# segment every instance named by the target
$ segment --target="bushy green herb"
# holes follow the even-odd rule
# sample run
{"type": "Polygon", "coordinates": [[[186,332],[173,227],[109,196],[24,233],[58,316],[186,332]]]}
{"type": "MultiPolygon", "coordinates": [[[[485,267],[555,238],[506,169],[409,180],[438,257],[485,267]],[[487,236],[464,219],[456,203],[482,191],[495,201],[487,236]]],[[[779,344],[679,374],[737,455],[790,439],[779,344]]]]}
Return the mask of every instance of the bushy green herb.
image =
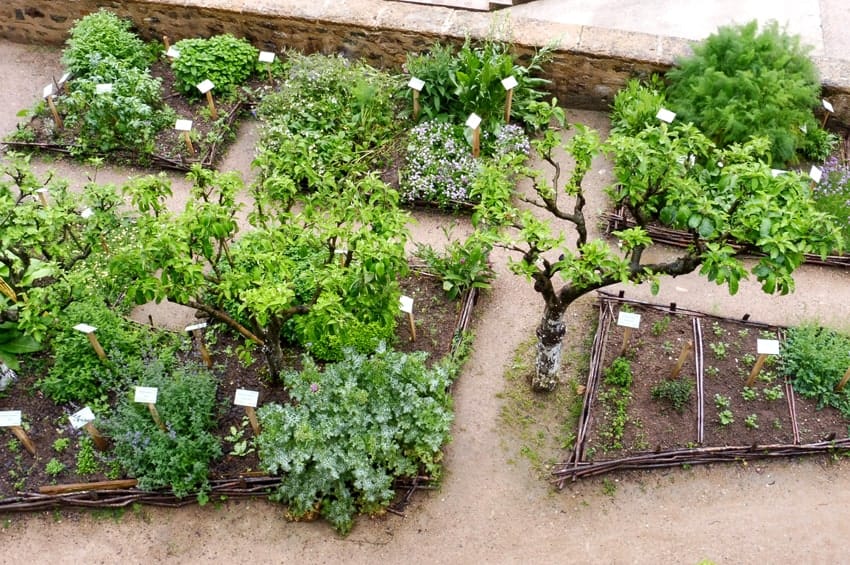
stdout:
{"type": "Polygon", "coordinates": [[[101,472],[102,466],[96,454],[93,440],[87,436],[83,436],[78,443],[78,449],[76,457],[76,474],[83,476],[93,475],[101,472]]]}
{"type": "MultiPolygon", "coordinates": [[[[740,26],[725,26],[693,48],[693,55],[679,60],[666,76],[670,83],[667,94],[670,104],[681,120],[691,121],[717,143],[724,145],[743,142],[753,136],[764,136],[770,140],[773,163],[780,164],[794,160],[796,152],[802,148],[812,151],[813,147],[824,143],[823,136],[814,141],[815,133],[820,127],[812,112],[819,100],[820,84],[816,68],[809,56],[809,48],[802,46],[798,36],[789,35],[773,21],[759,31],[757,21],[740,26]]],[[[823,149],[818,148],[813,153],[822,155],[823,149]]]]}
{"type": "Polygon", "coordinates": [[[622,449],[625,429],[629,421],[628,412],[628,406],[632,398],[632,392],[626,388],[614,387],[599,393],[599,398],[605,418],[606,423],[600,430],[600,436],[605,442],[606,449],[622,449]]]}
{"type": "Polygon", "coordinates": [[[745,386],[741,392],[742,398],[746,401],[755,401],[758,397],[758,390],[745,386]]]}
{"type": "Polygon", "coordinates": [[[350,353],[339,363],[328,365],[322,370],[307,359],[303,372],[288,372],[282,377],[295,403],[287,405],[268,404],[257,410],[264,430],[257,440],[262,468],[268,472],[281,475],[281,484],[273,498],[288,504],[290,515],[301,517],[318,512],[344,535],[350,531],[355,513],[378,513],[390,503],[394,495],[392,487],[394,478],[425,474],[436,479],[440,474],[441,448],[448,439],[452,420],[451,399],[446,391],[454,372],[442,364],[428,370],[423,353],[405,354],[382,348],[372,357],[350,353]]]}
{"type": "MultiPolygon", "coordinates": [[[[450,300],[456,300],[465,292],[473,288],[485,289],[490,287],[490,282],[496,277],[489,261],[489,253],[493,245],[483,237],[480,232],[475,232],[464,242],[455,240],[448,244],[443,251],[439,252],[427,244],[417,244],[415,255],[422,259],[430,271],[436,274],[442,280],[443,288],[450,300]]],[[[445,234],[449,239],[449,232],[445,234]]]]}
{"type": "Polygon", "coordinates": [[[812,324],[793,327],[788,332],[780,354],[780,362],[783,372],[792,379],[794,390],[803,397],[815,399],[818,407],[831,406],[840,410],[845,417],[850,417],[850,387],[846,387],[840,392],[834,391],[847,368],[848,351],[850,351],[850,337],[842,333],[812,324]]]}
{"type": "Polygon", "coordinates": [[[116,414],[107,422],[107,428],[113,440],[115,457],[128,475],[137,479],[139,488],[145,490],[169,487],[176,496],[183,497],[196,492],[200,503],[206,502],[209,489],[208,468],[211,461],[221,456],[222,452],[218,439],[210,432],[217,426],[214,418],[216,379],[203,368],[189,366],[176,369],[172,375],[162,370],[149,370],[138,385],[158,387],[157,410],[166,430],[159,429],[145,405],[133,402],[128,393],[117,409],[116,414]]]}
{"type": "Polygon", "coordinates": [[[612,131],[628,135],[636,135],[655,120],[658,112],[665,104],[665,85],[657,75],[653,75],[648,84],[635,79],[630,80],[625,87],[615,95],[611,113],[612,131]]]}
{"type": "Polygon", "coordinates": [[[45,466],[45,472],[49,475],[53,477],[57,476],[65,470],[65,466],[62,462],[55,458],[51,458],[45,466]]]}
{"type": "Polygon", "coordinates": [[[727,344],[723,342],[709,342],[709,347],[712,351],[714,355],[718,360],[722,360],[726,358],[727,354],[727,344]]]}
{"type": "Polygon", "coordinates": [[[764,396],[767,400],[772,401],[778,400],[784,398],[784,393],[782,384],[776,384],[775,386],[769,387],[764,388],[763,392],[764,396]]]}
{"type": "Polygon", "coordinates": [[[651,393],[652,398],[666,402],[677,412],[682,413],[684,409],[690,402],[694,386],[693,382],[689,379],[666,379],[652,388],[651,393]]]}
{"type": "Polygon", "coordinates": [[[627,388],[631,387],[633,377],[629,360],[624,357],[617,357],[604,373],[604,382],[610,386],[623,388],[627,388]]]}
{"type": "Polygon", "coordinates": [[[151,52],[132,30],[132,21],[118,18],[114,13],[101,9],[76,21],[70,31],[66,49],[63,51],[62,62],[73,74],[77,79],[87,77],[93,73],[103,59],[110,57],[122,62],[125,67],[140,70],[146,69],[152,60],[151,52]]]}
{"type": "Polygon", "coordinates": [[[70,439],[66,437],[62,438],[59,438],[54,441],[52,445],[53,450],[58,453],[64,452],[70,445],[70,439]]]}
{"type": "Polygon", "coordinates": [[[187,96],[196,97],[202,96],[196,85],[208,79],[214,83],[216,95],[235,95],[236,88],[246,82],[256,70],[259,51],[244,39],[238,39],[228,33],[204,39],[200,38],[182,39],[173,46],[181,54],[171,62],[175,77],[175,88],[187,96]]]}

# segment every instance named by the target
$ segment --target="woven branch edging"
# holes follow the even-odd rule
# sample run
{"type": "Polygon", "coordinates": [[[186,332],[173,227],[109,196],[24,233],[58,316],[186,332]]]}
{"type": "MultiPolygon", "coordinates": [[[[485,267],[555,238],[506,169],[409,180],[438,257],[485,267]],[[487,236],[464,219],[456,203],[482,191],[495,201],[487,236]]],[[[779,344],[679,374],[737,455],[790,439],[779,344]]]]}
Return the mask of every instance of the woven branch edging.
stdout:
{"type": "MultiPolygon", "coordinates": [[[[693,241],[693,236],[686,232],[653,224],[644,227],[650,238],[655,242],[680,247],[688,247],[693,241]]],[[[621,209],[614,212],[607,212],[601,215],[606,224],[607,233],[634,227],[638,224],[632,219],[627,217],[625,212],[621,209]]],[[[805,263],[845,268],[850,267],[850,255],[833,255],[823,258],[819,255],[806,253],[804,257],[805,263]]],[[[738,249],[742,249],[742,246],[734,246],[738,249]]]]}
{"type": "MultiPolygon", "coordinates": [[[[154,154],[145,157],[150,163],[153,168],[167,169],[188,173],[193,165],[198,164],[205,168],[213,168],[218,158],[218,142],[213,142],[200,159],[182,159],[178,160],[169,158],[162,155],[154,154]]],[[[8,148],[26,150],[37,150],[66,155],[71,155],[71,145],[56,143],[21,142],[17,141],[1,141],[8,148]]],[[[227,128],[231,129],[241,111],[245,109],[246,101],[238,100],[227,115],[226,124],[227,128]]],[[[142,161],[137,155],[132,161],[137,165],[142,161]]]]}
{"type": "Polygon", "coordinates": [[[661,312],[686,314],[693,317],[694,342],[695,348],[694,354],[697,373],[697,437],[700,444],[703,440],[704,419],[703,402],[703,353],[701,319],[710,319],[731,322],[764,328],[787,329],[781,326],[708,314],[692,310],[634,300],[599,291],[599,321],[591,352],[590,368],[576,438],[575,447],[568,460],[556,466],[553,471],[554,481],[560,489],[569,481],[626,469],[647,469],[781,457],[788,457],[821,454],[850,449],[850,437],[807,444],[799,444],[800,438],[796,412],[795,395],[791,381],[786,378],[784,382],[786,400],[791,418],[794,444],[777,444],[744,446],[702,447],[637,453],[621,458],[589,462],[584,460],[587,432],[592,415],[591,409],[599,384],[604,354],[610,328],[614,319],[614,304],[633,304],[661,312]]]}
{"type": "MultiPolygon", "coordinates": [[[[88,490],[64,494],[47,494],[31,492],[22,493],[0,500],[0,512],[24,512],[46,510],[58,508],[121,508],[133,504],[142,504],[165,507],[180,507],[197,503],[196,492],[180,498],[165,489],[154,491],[145,491],[133,488],[88,490]]],[[[234,499],[260,497],[266,497],[281,481],[281,477],[249,475],[210,480],[211,488],[208,496],[212,500],[223,498],[234,499]]],[[[461,308],[453,333],[451,355],[455,355],[460,341],[459,337],[468,330],[478,295],[478,289],[473,288],[466,292],[461,302],[461,308]]],[[[386,509],[391,513],[400,515],[415,491],[433,488],[429,477],[399,478],[395,483],[396,491],[406,491],[394,505],[386,509]]]]}

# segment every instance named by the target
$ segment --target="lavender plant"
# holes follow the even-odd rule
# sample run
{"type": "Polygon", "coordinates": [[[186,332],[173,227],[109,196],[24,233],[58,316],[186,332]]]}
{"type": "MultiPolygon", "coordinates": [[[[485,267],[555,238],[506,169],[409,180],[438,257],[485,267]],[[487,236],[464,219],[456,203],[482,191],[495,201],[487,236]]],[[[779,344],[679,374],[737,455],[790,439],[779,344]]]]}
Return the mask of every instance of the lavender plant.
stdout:
{"type": "Polygon", "coordinates": [[[833,216],[840,227],[845,241],[850,241],[850,164],[833,156],[826,160],[822,167],[822,177],[820,182],[814,186],[812,193],[817,209],[833,216]]]}

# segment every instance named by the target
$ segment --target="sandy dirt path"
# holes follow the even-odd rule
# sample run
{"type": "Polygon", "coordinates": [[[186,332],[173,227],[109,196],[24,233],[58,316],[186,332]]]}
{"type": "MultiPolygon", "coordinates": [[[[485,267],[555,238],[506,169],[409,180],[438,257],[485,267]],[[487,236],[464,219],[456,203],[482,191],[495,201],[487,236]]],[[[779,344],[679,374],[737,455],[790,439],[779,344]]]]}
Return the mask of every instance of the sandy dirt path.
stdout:
{"type": "MultiPolygon", "coordinates": [[[[0,563],[189,563],[206,562],[303,563],[697,563],[705,558],[717,563],[839,563],[847,560],[843,542],[850,533],[844,505],[850,506],[850,463],[820,459],[635,473],[610,477],[616,491],[612,497],[603,493],[603,480],[589,480],[557,492],[535,476],[517,455],[518,444],[499,424],[503,375],[516,347],[531,336],[542,306],[529,285],[507,271],[504,253],[493,256],[499,276],[490,292],[481,298],[474,323],[475,349],[456,388],[454,439],[446,451],[446,475],[441,490],[417,495],[404,517],[360,518],[349,538],[341,539],[324,523],[287,523],[282,507],[261,501],[237,502],[175,510],[151,508],[129,511],[119,521],[86,513],[49,513],[6,516],[0,524],[0,563]]],[[[662,289],[683,307],[751,312],[756,319],[794,320],[797,312],[842,323],[847,302],[846,276],[838,272],[806,268],[801,275],[800,293],[777,302],[745,287],[743,299],[727,299],[724,291],[694,278],[666,281],[662,289]]],[[[14,111],[28,105],[58,66],[56,51],[0,42],[0,124],[2,132],[15,127],[14,111]]],[[[437,242],[440,237],[437,217],[425,213],[414,227],[419,238],[437,242]]],[[[233,167],[242,169],[252,150],[249,131],[227,158],[233,167]]],[[[593,306],[588,298],[567,314],[574,320],[582,320],[593,306]]],[[[601,187],[608,179],[601,161],[591,182],[601,187]]],[[[121,178],[127,171],[109,170],[98,174],[121,178]]],[[[601,122],[602,116],[586,113],[581,120],[601,122]]]]}

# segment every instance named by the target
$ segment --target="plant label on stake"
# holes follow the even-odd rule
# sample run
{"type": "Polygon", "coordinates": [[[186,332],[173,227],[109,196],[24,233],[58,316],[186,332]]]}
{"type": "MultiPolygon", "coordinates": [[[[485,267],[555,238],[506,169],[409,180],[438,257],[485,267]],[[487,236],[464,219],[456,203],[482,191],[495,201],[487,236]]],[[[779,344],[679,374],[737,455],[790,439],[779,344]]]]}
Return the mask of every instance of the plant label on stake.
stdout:
{"type": "Polygon", "coordinates": [[[94,211],[90,208],[86,208],[80,212],[80,216],[84,219],[86,220],[90,218],[94,215],[94,211]]]}
{"type": "Polygon", "coordinates": [[[180,52],[173,46],[171,46],[167,49],[166,54],[169,58],[176,59],[180,57],[180,52]]]}
{"type": "Polygon", "coordinates": [[[211,116],[213,120],[218,120],[218,115],[213,99],[211,91],[215,86],[211,80],[207,79],[195,86],[201,93],[206,95],[206,97],[210,111],[211,116]]]}
{"type": "Polygon", "coordinates": [[[347,249],[343,248],[338,248],[334,250],[334,254],[340,256],[340,264],[341,268],[346,266],[346,262],[348,251],[347,249]]]}
{"type": "Polygon", "coordinates": [[[275,59],[275,53],[264,51],[260,51],[258,58],[259,62],[267,64],[267,71],[270,84],[272,81],[271,65],[275,59]]]}
{"type": "Polygon", "coordinates": [[[210,355],[203,338],[203,334],[202,330],[207,327],[207,322],[203,322],[193,325],[187,326],[185,329],[186,332],[191,333],[198,345],[198,347],[205,364],[208,368],[212,368],[212,363],[210,355]]]}
{"type": "Polygon", "coordinates": [[[22,427],[22,416],[20,410],[13,410],[9,411],[0,411],[0,427],[8,427],[19,441],[23,444],[25,448],[31,455],[35,456],[36,452],[34,445],[22,427]]]}
{"type": "Polygon", "coordinates": [[[43,96],[47,101],[47,103],[52,114],[56,125],[58,129],[63,129],[64,125],[62,120],[55,105],[53,100],[54,94],[54,86],[52,83],[45,86],[43,90],[43,96]]]}
{"type": "Polygon", "coordinates": [[[103,83],[95,85],[95,92],[97,95],[111,93],[113,90],[113,83],[103,83]]]}
{"type": "Polygon", "coordinates": [[[641,318],[640,314],[628,312],[620,311],[618,315],[617,325],[624,328],[623,336],[623,340],[620,352],[621,357],[625,353],[630,341],[631,335],[633,329],[639,329],[641,318]]]}
{"type": "Polygon", "coordinates": [[[245,389],[237,389],[235,392],[234,405],[245,407],[246,413],[248,417],[255,435],[256,436],[260,434],[260,430],[255,410],[258,402],[258,391],[254,391],[245,389]]]}
{"type": "Polygon", "coordinates": [[[809,175],[815,185],[821,181],[822,177],[822,170],[818,167],[813,164],[809,172],[809,175]]]}
{"type": "Polygon", "coordinates": [[[676,116],[676,113],[662,107],[659,110],[657,114],[656,113],[656,118],[664,122],[669,124],[673,122],[676,116]]]}
{"type": "Polygon", "coordinates": [[[60,78],[57,84],[58,87],[61,91],[71,76],[71,72],[65,72],[60,78]]]}
{"type": "Polygon", "coordinates": [[[400,298],[400,310],[408,315],[409,324],[411,333],[411,340],[412,342],[416,340],[416,336],[415,323],[413,313],[413,305],[414,301],[412,297],[402,295],[400,298]]]}
{"type": "Polygon", "coordinates": [[[157,400],[158,392],[158,387],[148,387],[136,386],[134,389],[134,402],[146,404],[154,421],[163,432],[167,432],[167,429],[161,420],[155,405],[157,400]]]}
{"type": "Polygon", "coordinates": [[[831,114],[834,113],[834,108],[832,104],[827,99],[822,99],[822,105],[825,110],[825,115],[822,124],[822,128],[825,127],[831,114]]]}
{"type": "Polygon", "coordinates": [[[472,129],[473,133],[472,142],[473,154],[473,158],[478,158],[480,153],[480,126],[482,118],[473,112],[468,118],[465,124],[468,127],[472,129]]]}
{"type": "Polygon", "coordinates": [[[424,81],[416,77],[411,77],[407,86],[413,90],[413,115],[414,121],[417,121],[420,113],[420,105],[419,98],[421,91],[425,85],[424,81]]]}
{"type": "Polygon", "coordinates": [[[504,118],[506,124],[510,122],[510,118],[512,102],[513,91],[516,86],[518,86],[518,82],[514,76],[509,76],[501,81],[502,86],[506,91],[507,96],[506,101],[504,118]]]}
{"type": "Polygon", "coordinates": [[[746,383],[745,387],[751,387],[757,378],[768,355],[779,355],[779,340],[759,339],[757,341],[757,349],[758,357],[754,366],[746,383]]]}
{"type": "Polygon", "coordinates": [[[190,136],[190,132],[193,124],[192,120],[182,119],[177,119],[175,125],[175,130],[182,132],[184,140],[188,149],[190,154],[194,156],[196,152],[191,140],[190,136]]]}
{"type": "Polygon", "coordinates": [[[97,430],[93,423],[95,416],[90,407],[86,406],[69,417],[69,421],[74,429],[84,428],[90,435],[97,449],[101,451],[105,451],[107,447],[107,442],[103,435],[97,430]]]}
{"type": "Polygon", "coordinates": [[[106,361],[107,357],[103,348],[95,335],[96,327],[83,323],[75,325],[75,326],[72,328],[87,335],[87,337],[91,344],[97,355],[102,361],[106,361]]]}
{"type": "Polygon", "coordinates": [[[35,191],[38,195],[38,197],[42,205],[46,207],[49,206],[48,197],[49,193],[49,189],[45,188],[40,188],[35,191]]]}

